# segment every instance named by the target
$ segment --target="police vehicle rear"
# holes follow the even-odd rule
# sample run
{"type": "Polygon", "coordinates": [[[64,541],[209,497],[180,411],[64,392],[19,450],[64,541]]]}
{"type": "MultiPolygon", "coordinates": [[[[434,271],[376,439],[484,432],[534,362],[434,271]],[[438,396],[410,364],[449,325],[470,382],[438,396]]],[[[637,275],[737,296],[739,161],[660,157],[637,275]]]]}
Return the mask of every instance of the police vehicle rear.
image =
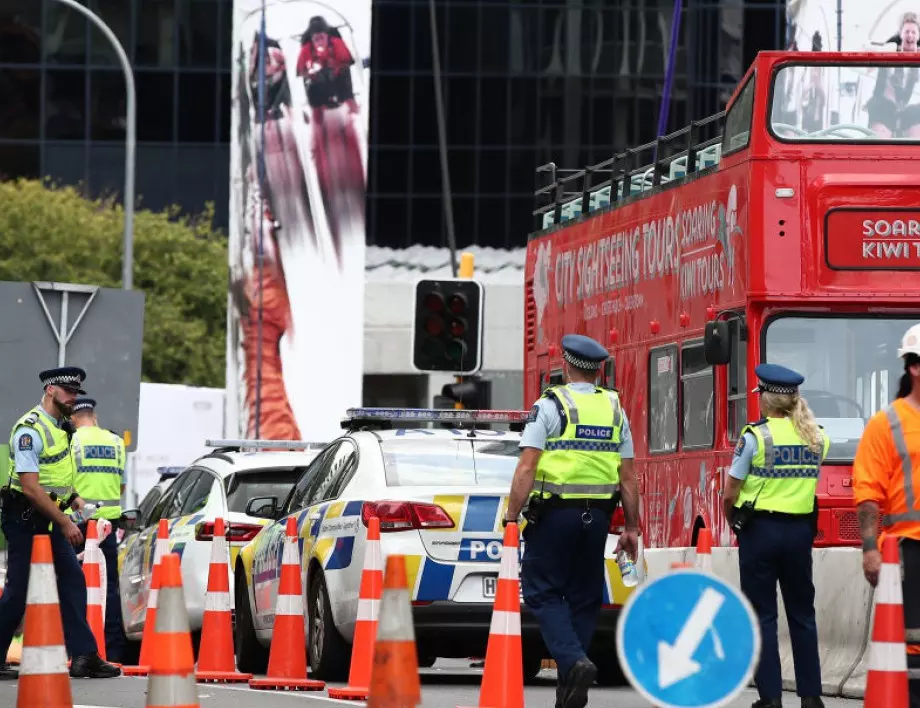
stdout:
{"type": "MultiPolygon", "coordinates": [[[[485,655],[502,545],[502,521],[519,452],[520,430],[530,414],[524,411],[397,409],[351,408],[343,424],[346,433],[323,450],[305,471],[287,498],[255,500],[251,504],[274,521],[240,552],[236,570],[236,646],[240,671],[264,672],[272,633],[285,526],[289,516],[296,519],[301,540],[310,663],[315,676],[330,681],[347,679],[369,516],[380,518],[382,555],[403,554],[406,558],[420,664],[431,665],[438,656],[459,658],[485,655]],[[443,427],[420,427],[432,423],[443,427]]],[[[620,680],[614,641],[617,612],[631,591],[622,584],[614,555],[617,535],[609,536],[605,558],[604,605],[598,626],[596,658],[604,683],[620,680]]],[[[535,676],[546,653],[535,621],[525,605],[522,612],[525,676],[535,676]]],[[[621,513],[613,521],[622,524],[621,513]]]]}

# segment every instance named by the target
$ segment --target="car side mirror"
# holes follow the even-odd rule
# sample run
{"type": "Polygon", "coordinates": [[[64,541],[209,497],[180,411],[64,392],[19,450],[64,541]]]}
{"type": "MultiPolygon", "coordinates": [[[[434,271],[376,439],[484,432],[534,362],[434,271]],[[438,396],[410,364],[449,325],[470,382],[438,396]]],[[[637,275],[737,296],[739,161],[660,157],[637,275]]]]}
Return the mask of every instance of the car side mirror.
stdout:
{"type": "Polygon", "coordinates": [[[704,338],[704,355],[706,363],[712,365],[720,365],[729,363],[731,359],[731,343],[729,325],[727,321],[718,320],[706,323],[704,338]]]}
{"type": "Polygon", "coordinates": [[[245,509],[245,513],[250,516],[274,520],[278,518],[279,512],[278,497],[257,497],[249,500],[245,509]]]}
{"type": "Polygon", "coordinates": [[[137,508],[124,510],[122,513],[121,525],[125,532],[130,532],[138,530],[138,524],[140,511],[137,508]]]}

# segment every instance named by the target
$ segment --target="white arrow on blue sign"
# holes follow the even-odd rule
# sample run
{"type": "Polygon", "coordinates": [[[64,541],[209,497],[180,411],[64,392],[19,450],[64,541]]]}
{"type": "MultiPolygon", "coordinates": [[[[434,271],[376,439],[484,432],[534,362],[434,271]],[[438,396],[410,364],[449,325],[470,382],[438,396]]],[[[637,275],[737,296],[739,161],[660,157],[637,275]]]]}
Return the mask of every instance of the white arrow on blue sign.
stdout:
{"type": "Polygon", "coordinates": [[[748,600],[736,589],[713,574],[692,569],[678,569],[638,587],[629,598],[618,621],[617,646],[619,661],[629,682],[643,697],[661,708],[720,708],[736,697],[750,682],[759,658],[761,643],[758,620],[748,600]]]}

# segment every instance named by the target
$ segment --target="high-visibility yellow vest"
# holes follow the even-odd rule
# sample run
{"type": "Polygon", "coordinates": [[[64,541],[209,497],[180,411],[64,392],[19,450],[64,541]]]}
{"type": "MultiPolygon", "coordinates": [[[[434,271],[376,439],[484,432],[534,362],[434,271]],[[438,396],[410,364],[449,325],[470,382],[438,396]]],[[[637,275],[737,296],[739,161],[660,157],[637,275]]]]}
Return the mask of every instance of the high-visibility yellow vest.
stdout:
{"type": "Polygon", "coordinates": [[[611,498],[617,490],[621,460],[620,449],[623,420],[623,412],[616,392],[598,387],[589,393],[579,392],[567,385],[551,387],[544,393],[544,397],[553,397],[561,405],[563,416],[561,434],[557,437],[547,439],[545,450],[540,457],[531,494],[546,497],[555,494],[562,498],[589,498],[602,499],[611,498]]]}
{"type": "Polygon", "coordinates": [[[124,444],[121,438],[107,430],[94,426],[87,426],[76,429],[71,442],[71,453],[75,470],[75,488],[84,501],[100,507],[91,518],[112,520],[120,518],[122,511],[120,503],[125,460],[124,444]]]}
{"type": "Polygon", "coordinates": [[[808,514],[812,512],[821,463],[826,456],[830,445],[830,438],[822,432],[823,444],[823,453],[814,453],[799,436],[789,418],[771,418],[747,425],[741,433],[751,432],[757,438],[758,448],[753,457],[750,471],[745,480],[735,506],[739,507],[747,501],[754,502],[755,509],[794,514],[808,514]]]}
{"type": "Polygon", "coordinates": [[[59,500],[66,499],[73,490],[74,472],[69,453],[69,442],[67,433],[59,427],[47,413],[36,407],[18,419],[11,430],[9,446],[10,461],[9,466],[10,488],[22,493],[22,485],[15,467],[15,455],[14,438],[18,429],[23,426],[29,427],[37,433],[42,441],[43,449],[39,456],[39,483],[47,493],[55,492],[59,500]]]}

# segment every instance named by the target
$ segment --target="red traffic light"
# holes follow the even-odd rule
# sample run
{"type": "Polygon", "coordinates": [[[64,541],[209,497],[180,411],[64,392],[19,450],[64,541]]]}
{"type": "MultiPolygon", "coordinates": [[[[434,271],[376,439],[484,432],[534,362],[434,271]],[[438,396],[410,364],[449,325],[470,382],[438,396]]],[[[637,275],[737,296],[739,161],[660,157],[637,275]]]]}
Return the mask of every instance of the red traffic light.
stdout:
{"type": "Polygon", "coordinates": [[[432,336],[440,336],[444,330],[444,325],[443,321],[439,316],[431,315],[427,317],[425,324],[425,329],[428,334],[432,336]]]}
{"type": "Polygon", "coordinates": [[[461,337],[465,334],[466,330],[465,322],[459,319],[455,319],[451,321],[450,328],[450,333],[452,337],[461,337]]]}
{"type": "Polygon", "coordinates": [[[424,299],[424,305],[430,312],[441,312],[444,307],[444,300],[440,294],[432,292],[426,295],[424,299]]]}
{"type": "Polygon", "coordinates": [[[458,315],[466,311],[468,303],[466,298],[463,294],[455,293],[448,298],[448,308],[453,314],[458,315]]]}

